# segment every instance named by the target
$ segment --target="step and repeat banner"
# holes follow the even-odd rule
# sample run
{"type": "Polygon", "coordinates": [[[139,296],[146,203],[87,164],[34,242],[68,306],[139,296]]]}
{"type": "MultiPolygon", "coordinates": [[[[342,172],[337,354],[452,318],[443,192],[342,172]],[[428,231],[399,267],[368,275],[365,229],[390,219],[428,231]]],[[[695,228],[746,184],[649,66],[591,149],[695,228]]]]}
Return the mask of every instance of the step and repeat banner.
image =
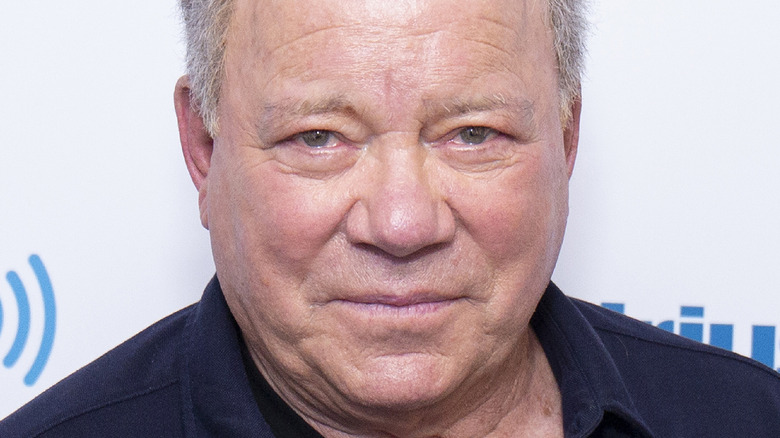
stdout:
{"type": "MultiPolygon", "coordinates": [[[[207,232],[199,226],[196,195],[181,157],[172,102],[173,85],[183,70],[183,46],[175,0],[112,1],[74,0],[67,2],[3,2],[0,7],[0,239],[0,417],[4,417],[43,390],[163,316],[197,300],[213,271],[207,232]]],[[[608,307],[675,333],[752,357],[776,369],[780,368],[780,225],[780,27],[780,3],[769,1],[594,0],[591,13],[593,24],[585,81],[580,149],[572,183],[569,227],[554,280],[571,295],[608,307]]]]}

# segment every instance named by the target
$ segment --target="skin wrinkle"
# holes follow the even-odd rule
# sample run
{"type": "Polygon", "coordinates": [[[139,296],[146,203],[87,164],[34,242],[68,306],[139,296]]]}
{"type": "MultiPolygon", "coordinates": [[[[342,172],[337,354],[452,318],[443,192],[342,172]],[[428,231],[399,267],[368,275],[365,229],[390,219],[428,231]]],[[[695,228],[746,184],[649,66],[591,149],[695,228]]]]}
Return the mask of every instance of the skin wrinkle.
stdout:
{"type": "Polygon", "coordinates": [[[446,100],[436,99],[423,99],[423,105],[428,112],[426,119],[436,119],[442,117],[436,107],[442,108],[449,115],[459,116],[473,112],[485,112],[511,109],[511,113],[523,120],[532,119],[533,111],[533,104],[530,100],[522,99],[513,99],[509,101],[500,94],[496,94],[492,96],[482,96],[471,99],[465,99],[457,97],[446,100]]]}
{"type": "Polygon", "coordinates": [[[321,116],[342,117],[348,119],[360,119],[366,111],[359,111],[356,106],[350,103],[343,93],[339,93],[332,96],[311,100],[307,99],[303,100],[286,99],[282,102],[269,104],[264,107],[256,128],[258,132],[268,131],[273,132],[285,131],[294,124],[291,121],[314,116],[321,116]]]}
{"type": "MultiPolygon", "coordinates": [[[[331,26],[324,28],[311,31],[295,38],[295,40],[284,43],[284,47],[278,47],[267,50],[257,58],[259,64],[265,63],[265,58],[274,56],[274,52],[285,49],[290,45],[294,45],[298,40],[307,39],[325,31],[333,31],[338,32],[344,30],[349,30],[354,29],[359,36],[360,43],[356,44],[355,47],[363,47],[371,43],[384,43],[388,37],[374,26],[364,26],[360,24],[344,24],[346,25],[331,26]],[[375,34],[378,38],[377,39],[366,38],[375,34]]],[[[394,36],[397,38],[422,38],[426,39],[438,34],[452,33],[453,29],[445,29],[443,30],[432,30],[409,34],[400,34],[394,36]]],[[[282,70],[280,74],[285,73],[290,76],[300,75],[305,76],[310,67],[309,65],[295,65],[289,66],[290,71],[282,70]]],[[[465,39],[479,44],[484,45],[494,50],[505,52],[503,48],[491,43],[488,39],[483,40],[467,38],[465,39]]],[[[505,25],[499,27],[505,30],[517,34],[518,30],[505,25]]],[[[366,61],[369,65],[373,65],[371,59],[377,59],[382,55],[377,53],[377,57],[366,57],[366,61]]],[[[337,34],[333,39],[340,39],[345,36],[342,34],[337,34]]],[[[486,67],[491,70],[495,70],[495,65],[487,65],[486,67]]],[[[479,69],[475,69],[474,73],[475,77],[479,76],[479,69]]],[[[485,20],[491,23],[497,22],[491,19],[485,18],[485,20]]],[[[387,28],[402,28],[399,26],[384,26],[387,28]]],[[[507,71],[511,71],[510,67],[503,66],[507,71]]],[[[263,47],[262,43],[257,46],[263,47]]]]}
{"type": "MultiPolygon", "coordinates": [[[[442,26],[428,38],[391,38],[403,29],[379,26],[371,39],[351,28],[316,33],[269,55],[259,47],[267,33],[293,38],[329,21],[295,14],[301,7],[274,1],[270,10],[246,0],[236,2],[237,23],[228,46],[221,130],[208,173],[210,221],[215,258],[223,291],[262,373],[289,404],[327,436],[340,436],[341,432],[410,437],[429,435],[484,436],[497,425],[508,431],[524,422],[527,398],[516,382],[531,380],[534,393],[543,389],[555,397],[554,385],[530,371],[546,368],[526,323],[551,273],[565,215],[566,158],[557,113],[557,82],[549,76],[555,61],[544,32],[523,26],[527,39],[466,14],[444,14],[453,4],[438,0],[416,2],[409,34],[442,26]],[[366,150],[334,149],[358,161],[306,152],[300,142],[279,147],[261,143],[295,134],[268,125],[258,131],[265,109],[307,100],[317,102],[342,93],[356,114],[317,114],[308,122],[295,115],[271,121],[290,128],[317,129],[317,120],[365,133],[366,150]],[[428,139],[444,138],[459,127],[484,124],[513,133],[522,130],[523,118],[535,125],[535,141],[526,144],[508,136],[486,144],[486,154],[475,156],[473,170],[498,156],[501,167],[477,174],[448,166],[442,151],[458,161],[466,149],[445,141],[427,149],[420,141],[422,130],[429,129],[428,139]],[[426,291],[466,298],[452,303],[453,313],[431,314],[423,318],[387,318],[330,304],[352,294],[413,296],[426,291]],[[464,115],[431,115],[426,101],[441,104],[464,115]],[[478,112],[479,99],[502,101],[512,110],[494,107],[478,112]],[[339,173],[331,173],[331,162],[353,166],[339,173]],[[476,41],[485,39],[507,50],[493,50],[476,41]],[[248,20],[241,8],[251,8],[258,20],[248,20]],[[533,112],[523,111],[521,101],[534,102],[533,112]],[[540,367],[520,367],[536,359],[540,367]],[[252,53],[269,57],[251,62],[252,53]],[[317,181],[306,177],[305,172],[323,177],[317,181]],[[421,22],[420,11],[433,19],[421,22]],[[286,152],[294,161],[279,161],[286,152]]],[[[523,15],[517,1],[463,1],[466,9],[492,8],[497,19],[523,15]]],[[[392,7],[376,1],[377,21],[392,7]]],[[[345,6],[340,2],[325,0],[330,14],[345,6]]]]}
{"type": "Polygon", "coordinates": [[[339,112],[352,115],[357,113],[354,108],[349,102],[345,94],[341,93],[334,96],[325,98],[320,98],[314,101],[310,100],[296,101],[289,99],[283,103],[271,104],[264,107],[263,121],[261,126],[268,125],[273,126],[277,124],[272,122],[278,117],[302,117],[335,112],[339,112]]]}
{"type": "MultiPolygon", "coordinates": [[[[349,30],[359,35],[360,41],[353,46],[359,48],[367,44],[385,42],[387,37],[381,30],[373,26],[365,26],[354,23],[337,25],[313,30],[297,37],[293,40],[283,43],[279,46],[270,48],[270,49],[260,44],[257,45],[264,51],[260,59],[273,57],[278,51],[285,51],[284,55],[288,55],[289,46],[304,44],[305,40],[316,36],[320,33],[328,31],[332,31],[337,32],[349,30]]],[[[442,30],[433,30],[412,35],[399,33],[394,37],[398,38],[427,38],[444,31],[442,30]]],[[[344,34],[339,34],[331,38],[342,38],[344,34]]],[[[387,26],[384,28],[393,28],[393,26],[387,26]]]]}
{"type": "MultiPolygon", "coordinates": [[[[536,138],[536,129],[534,125],[534,104],[528,100],[509,101],[498,93],[492,97],[488,96],[465,100],[461,98],[457,98],[444,101],[433,99],[427,99],[423,101],[424,113],[418,120],[435,120],[460,117],[464,118],[472,113],[496,113],[505,111],[511,119],[517,121],[518,129],[523,132],[525,137],[536,138]]],[[[351,119],[363,119],[368,112],[359,109],[345,98],[343,93],[314,101],[310,100],[297,101],[289,99],[283,103],[265,105],[257,127],[258,132],[267,131],[275,132],[284,131],[291,125],[290,120],[320,115],[325,116],[331,115],[351,119]]]]}
{"type": "MultiPolygon", "coordinates": [[[[446,114],[454,118],[465,116],[475,113],[499,114],[506,112],[507,116],[514,121],[518,131],[522,133],[522,137],[528,140],[537,137],[537,128],[534,121],[535,114],[533,102],[524,99],[520,100],[513,99],[509,100],[498,94],[491,97],[487,96],[474,99],[465,99],[457,98],[446,101],[436,100],[424,100],[424,105],[427,110],[426,118],[432,120],[445,118],[438,109],[443,109],[446,114]]],[[[464,117],[465,122],[468,123],[468,118],[464,117]]]]}
{"type": "Polygon", "coordinates": [[[287,50],[291,46],[303,42],[303,40],[313,37],[322,32],[334,30],[338,30],[351,27],[345,23],[344,25],[336,25],[315,29],[298,36],[294,39],[280,44],[280,45],[269,48],[262,44],[258,46],[268,53],[268,56],[273,56],[277,52],[287,50]]]}
{"type": "Polygon", "coordinates": [[[499,27],[505,30],[515,34],[515,36],[520,37],[520,30],[521,26],[516,27],[514,26],[508,26],[500,21],[502,19],[494,18],[488,15],[481,15],[479,18],[494,24],[499,27]]]}
{"type": "MultiPolygon", "coordinates": [[[[187,53],[187,64],[190,75],[194,77],[194,104],[204,109],[207,129],[213,134],[217,134],[217,102],[220,98],[219,93],[225,72],[222,67],[225,62],[224,54],[225,36],[229,39],[228,26],[235,17],[233,13],[233,0],[207,0],[193,4],[193,0],[181,0],[181,6],[186,27],[188,44],[187,53]]],[[[569,106],[579,98],[579,87],[584,49],[584,36],[587,26],[584,19],[585,6],[581,0],[551,0],[546,7],[542,7],[542,15],[544,23],[550,30],[554,27],[555,50],[557,57],[556,70],[560,70],[560,95],[562,100],[559,110],[563,127],[570,117],[569,106]]],[[[470,12],[486,14],[485,2],[470,12]]],[[[527,12],[534,14],[539,6],[535,2],[527,12]]],[[[496,22],[500,20],[487,15],[486,20],[496,22]]],[[[259,11],[255,10],[252,17],[256,19],[259,11]]],[[[506,18],[504,13],[499,18],[506,18]]]]}
{"type": "Polygon", "coordinates": [[[473,38],[468,38],[467,40],[483,45],[500,52],[504,52],[508,54],[506,50],[495,44],[486,39],[485,40],[473,38]]]}

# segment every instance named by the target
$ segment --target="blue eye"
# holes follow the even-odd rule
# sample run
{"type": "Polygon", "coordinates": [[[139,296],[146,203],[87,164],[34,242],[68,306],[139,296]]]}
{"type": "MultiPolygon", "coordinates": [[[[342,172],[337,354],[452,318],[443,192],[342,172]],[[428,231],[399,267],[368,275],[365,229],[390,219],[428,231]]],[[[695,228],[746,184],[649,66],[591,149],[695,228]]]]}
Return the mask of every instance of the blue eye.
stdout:
{"type": "Polygon", "coordinates": [[[489,137],[492,132],[491,128],[483,127],[466,127],[461,130],[458,136],[465,144],[473,145],[477,145],[482,143],[489,137]]]}
{"type": "Polygon", "coordinates": [[[299,135],[301,140],[308,146],[316,148],[322,147],[327,145],[331,140],[333,136],[333,132],[326,130],[312,130],[304,132],[299,135]]]}

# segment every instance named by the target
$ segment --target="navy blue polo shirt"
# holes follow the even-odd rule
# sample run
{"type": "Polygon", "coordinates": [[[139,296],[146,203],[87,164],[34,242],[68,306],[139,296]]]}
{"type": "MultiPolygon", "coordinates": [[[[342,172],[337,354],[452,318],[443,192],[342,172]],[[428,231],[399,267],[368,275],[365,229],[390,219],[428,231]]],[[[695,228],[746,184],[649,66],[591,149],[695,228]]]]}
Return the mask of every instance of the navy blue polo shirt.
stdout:
{"type": "MultiPolygon", "coordinates": [[[[566,437],[780,437],[780,375],[758,363],[732,353],[690,341],[594,305],[568,298],[551,282],[539,304],[531,322],[547,356],[561,390],[566,437]]],[[[0,438],[59,437],[225,437],[274,437],[255,400],[242,359],[240,334],[215,277],[207,287],[201,301],[158,322],[51,388],[0,423],[0,438]]]]}

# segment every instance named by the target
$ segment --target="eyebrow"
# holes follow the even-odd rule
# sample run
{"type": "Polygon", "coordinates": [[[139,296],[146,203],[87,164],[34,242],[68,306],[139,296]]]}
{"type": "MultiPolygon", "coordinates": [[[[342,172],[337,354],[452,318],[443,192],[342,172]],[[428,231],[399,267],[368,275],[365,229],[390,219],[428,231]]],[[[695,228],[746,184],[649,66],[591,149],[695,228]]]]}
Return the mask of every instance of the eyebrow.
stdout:
{"type": "Polygon", "coordinates": [[[269,105],[263,106],[263,114],[261,120],[261,125],[266,126],[278,126],[291,117],[303,117],[324,114],[340,113],[345,114],[357,114],[358,112],[343,93],[314,100],[295,100],[291,99],[269,105]]]}
{"type": "MultiPolygon", "coordinates": [[[[423,101],[425,118],[434,119],[441,119],[462,116],[473,113],[499,111],[507,113],[525,126],[533,126],[534,112],[534,101],[522,98],[507,98],[503,94],[497,93],[490,96],[479,96],[467,98],[433,99],[427,99],[423,101]]],[[[344,94],[336,94],[313,100],[309,99],[299,100],[289,99],[264,106],[260,126],[283,126],[290,118],[339,113],[346,115],[361,114],[344,94]]]]}
{"type": "Polygon", "coordinates": [[[426,110],[428,116],[436,118],[455,117],[473,113],[496,111],[504,111],[509,113],[514,116],[519,117],[522,122],[530,123],[533,119],[534,113],[534,104],[531,100],[520,98],[507,98],[503,94],[497,93],[490,96],[479,96],[471,98],[457,98],[441,100],[439,99],[429,99],[424,102],[426,110]]]}

